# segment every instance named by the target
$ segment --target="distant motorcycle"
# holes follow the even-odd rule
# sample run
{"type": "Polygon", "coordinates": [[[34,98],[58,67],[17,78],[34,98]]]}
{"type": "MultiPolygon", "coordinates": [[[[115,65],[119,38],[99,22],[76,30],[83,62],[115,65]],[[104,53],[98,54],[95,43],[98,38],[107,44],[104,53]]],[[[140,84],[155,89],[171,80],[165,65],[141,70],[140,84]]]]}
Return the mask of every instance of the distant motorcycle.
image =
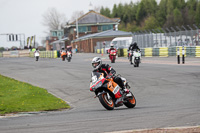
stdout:
{"type": "Polygon", "coordinates": [[[61,55],[62,61],[65,61],[66,55],[67,55],[66,51],[61,51],[61,55]]]}
{"type": "Polygon", "coordinates": [[[67,58],[68,62],[70,62],[72,58],[72,54],[71,51],[67,51],[67,58]]]}
{"type": "Polygon", "coordinates": [[[111,63],[115,63],[116,58],[117,54],[117,50],[115,49],[113,49],[109,51],[109,58],[111,61],[111,63]]]}
{"type": "Polygon", "coordinates": [[[121,89],[118,84],[113,81],[113,77],[111,77],[105,78],[103,74],[103,73],[96,72],[92,72],[92,79],[90,83],[90,91],[94,92],[96,96],[95,98],[98,97],[101,104],[108,110],[112,110],[115,108],[113,107],[118,107],[124,105],[129,108],[134,108],[136,105],[136,100],[133,94],[129,89],[130,89],[130,85],[129,87],[128,83],[125,78],[121,77],[124,83],[124,84],[129,91],[128,92],[128,93],[121,89]]]}
{"type": "Polygon", "coordinates": [[[139,67],[140,62],[141,58],[141,52],[138,50],[131,51],[133,50],[131,50],[129,55],[130,63],[133,64],[134,67],[139,67]]]}

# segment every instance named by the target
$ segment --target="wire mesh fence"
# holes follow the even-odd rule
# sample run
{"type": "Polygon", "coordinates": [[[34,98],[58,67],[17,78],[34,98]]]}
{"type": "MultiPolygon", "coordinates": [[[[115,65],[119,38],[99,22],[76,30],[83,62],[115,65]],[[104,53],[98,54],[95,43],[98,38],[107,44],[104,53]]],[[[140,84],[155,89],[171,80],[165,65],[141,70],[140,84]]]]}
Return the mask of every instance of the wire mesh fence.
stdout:
{"type": "Polygon", "coordinates": [[[194,30],[191,30],[168,32],[165,30],[159,31],[161,30],[154,31],[156,30],[148,31],[141,31],[133,33],[133,42],[137,42],[138,46],[141,48],[154,47],[152,48],[165,47],[183,46],[199,46],[200,44],[200,35],[199,37],[200,30],[198,29],[194,30]]]}

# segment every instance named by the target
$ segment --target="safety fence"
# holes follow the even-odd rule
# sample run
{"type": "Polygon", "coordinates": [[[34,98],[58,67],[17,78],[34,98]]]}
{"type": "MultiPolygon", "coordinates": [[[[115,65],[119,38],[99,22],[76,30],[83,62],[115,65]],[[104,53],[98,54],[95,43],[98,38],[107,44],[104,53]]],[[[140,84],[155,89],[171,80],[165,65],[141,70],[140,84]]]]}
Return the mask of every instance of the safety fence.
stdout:
{"type": "Polygon", "coordinates": [[[1,54],[3,55],[0,55],[0,57],[28,57],[29,55],[29,50],[15,50],[13,51],[3,51],[1,54]]]}
{"type": "MultiPolygon", "coordinates": [[[[177,46],[175,47],[166,47],[154,48],[148,47],[150,48],[142,48],[141,51],[141,55],[145,57],[151,57],[156,56],[160,57],[177,56],[177,51],[179,50],[180,55],[182,58],[183,47],[184,49],[184,54],[185,58],[187,56],[196,57],[200,57],[200,46],[187,47],[177,46]]],[[[120,56],[123,57],[121,56],[127,57],[128,53],[128,49],[126,48],[122,49],[118,49],[118,54],[119,58],[120,56]]],[[[97,53],[102,54],[104,54],[105,49],[97,49],[97,53]]]]}
{"type": "Polygon", "coordinates": [[[144,48],[153,47],[153,48],[157,47],[157,48],[162,47],[166,47],[185,46],[200,46],[200,30],[197,25],[189,26],[189,25],[185,27],[184,26],[178,27],[179,26],[169,28],[155,29],[141,31],[135,32],[133,34],[133,42],[137,42],[137,43],[140,48],[144,48]]]}
{"type": "MultiPolygon", "coordinates": [[[[58,56],[56,49],[55,51],[40,51],[40,58],[57,58],[58,56]]],[[[34,52],[30,52],[30,57],[34,57],[34,52]]]]}

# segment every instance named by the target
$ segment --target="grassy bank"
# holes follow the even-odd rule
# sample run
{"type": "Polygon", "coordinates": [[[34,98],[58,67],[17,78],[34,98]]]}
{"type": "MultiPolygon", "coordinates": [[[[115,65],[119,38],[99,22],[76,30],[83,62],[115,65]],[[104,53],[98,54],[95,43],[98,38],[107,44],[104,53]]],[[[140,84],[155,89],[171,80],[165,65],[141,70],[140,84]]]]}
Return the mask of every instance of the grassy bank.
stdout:
{"type": "Polygon", "coordinates": [[[33,111],[45,111],[56,110],[60,109],[69,108],[69,105],[64,101],[58,98],[47,92],[48,91],[44,89],[39,87],[33,86],[27,83],[21,82],[7,77],[0,75],[0,115],[2,115],[8,113],[26,112],[33,111]]]}

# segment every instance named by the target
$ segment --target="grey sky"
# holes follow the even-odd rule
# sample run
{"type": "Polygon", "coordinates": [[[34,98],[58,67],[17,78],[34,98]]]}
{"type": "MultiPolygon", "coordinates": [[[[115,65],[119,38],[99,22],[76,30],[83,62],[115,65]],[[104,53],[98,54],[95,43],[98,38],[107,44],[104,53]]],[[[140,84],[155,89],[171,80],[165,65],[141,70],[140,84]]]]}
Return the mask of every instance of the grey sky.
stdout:
{"type": "MultiPolygon", "coordinates": [[[[0,0],[0,34],[9,33],[17,34],[22,33],[26,34],[25,35],[25,39],[30,36],[36,35],[36,40],[40,45],[41,43],[41,39],[47,35],[44,32],[47,28],[42,25],[43,18],[42,16],[48,9],[49,8],[56,8],[59,13],[62,13],[66,15],[67,20],[71,19],[71,16],[73,12],[78,11],[84,11],[85,14],[89,11],[89,7],[90,1],[94,7],[102,6],[105,7],[109,7],[111,10],[115,3],[117,4],[121,2],[122,3],[130,3],[131,1],[136,2],[140,0],[0,0]]],[[[7,42],[7,36],[5,35],[0,35],[0,47],[8,47],[15,46],[19,47],[20,46],[19,42],[7,42]]]]}

